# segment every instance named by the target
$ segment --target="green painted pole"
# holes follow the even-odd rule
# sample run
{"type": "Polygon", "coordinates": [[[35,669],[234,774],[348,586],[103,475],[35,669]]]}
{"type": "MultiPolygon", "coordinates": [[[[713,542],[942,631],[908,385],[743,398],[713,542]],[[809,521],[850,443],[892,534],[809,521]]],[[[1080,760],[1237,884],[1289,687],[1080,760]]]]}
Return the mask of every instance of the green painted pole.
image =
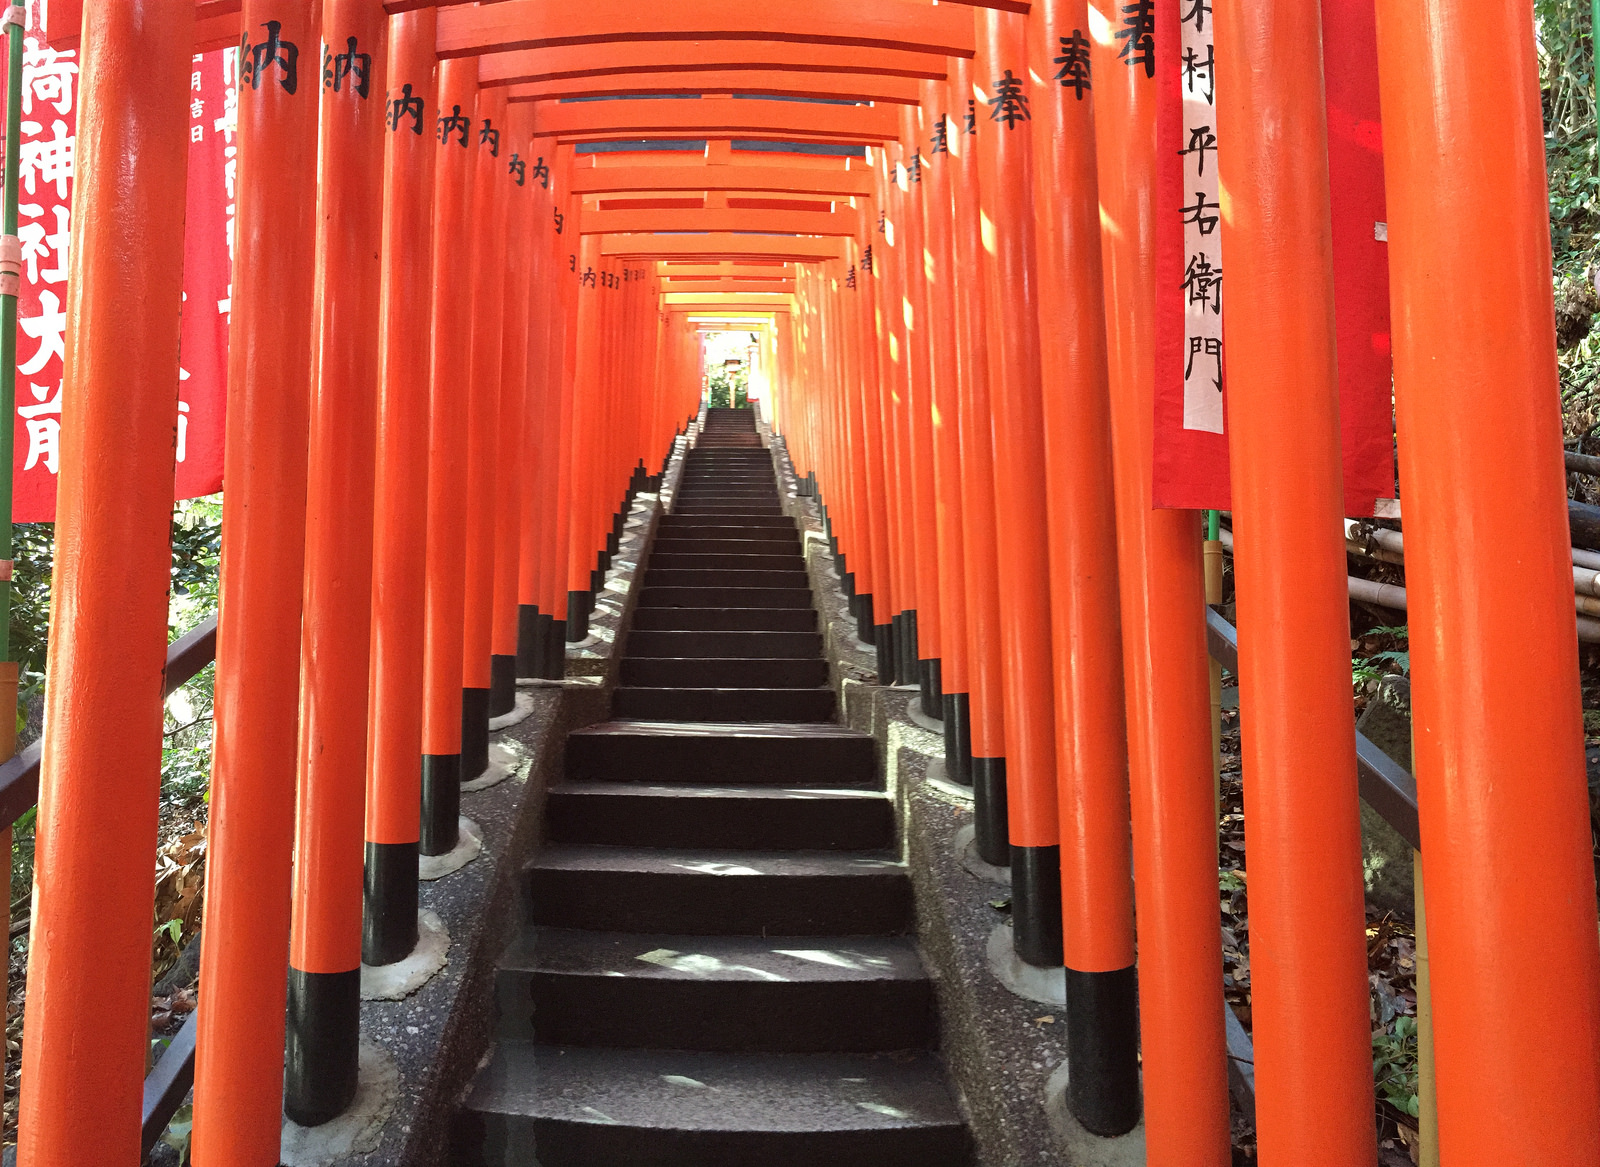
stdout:
{"type": "Polygon", "coordinates": [[[20,288],[20,244],[17,237],[19,192],[21,103],[26,9],[23,4],[10,4],[7,25],[8,55],[4,177],[3,234],[0,240],[0,420],[0,510],[0,561],[4,564],[0,584],[0,662],[11,659],[9,628],[12,594],[12,526],[18,307],[20,288]]]}

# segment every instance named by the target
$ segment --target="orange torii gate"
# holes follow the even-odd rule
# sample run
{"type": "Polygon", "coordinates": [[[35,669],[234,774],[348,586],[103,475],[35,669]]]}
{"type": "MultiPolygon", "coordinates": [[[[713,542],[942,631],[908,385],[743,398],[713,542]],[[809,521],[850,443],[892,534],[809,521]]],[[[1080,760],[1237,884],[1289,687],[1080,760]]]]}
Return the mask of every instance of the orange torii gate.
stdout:
{"type": "MultiPolygon", "coordinates": [[[[701,330],[755,323],[774,346],[772,413],[800,474],[818,492],[861,636],[878,647],[879,680],[918,686],[924,711],[945,721],[948,772],[973,784],[978,851],[1012,870],[1016,956],[1066,973],[1071,1112],[1095,1134],[1120,1136],[1143,1114],[1150,1162],[1228,1163],[1205,616],[1196,516],[1152,507],[1157,82],[1141,60],[1139,10],[1073,1],[818,0],[763,9],[740,0],[509,0],[481,5],[414,0],[54,0],[50,40],[84,53],[60,509],[19,1157],[24,1167],[136,1163],[148,1002],[150,867],[172,456],[188,52],[241,42],[253,65],[242,85],[226,542],[194,1148],[198,1167],[266,1167],[278,1157],[288,1001],[288,1113],[310,1123],[339,1114],[354,1094],[360,962],[389,963],[414,944],[417,855],[454,847],[460,782],[482,768],[488,717],[518,677],[559,678],[566,641],[581,640],[632,493],[664,462],[700,398],[701,330]],[[863,149],[856,158],[732,149],[732,140],[863,149]],[[1088,29],[1083,87],[1056,76],[1062,46],[1088,29]],[[660,144],[706,140],[701,156],[660,144]]],[[[1396,401],[1416,637],[1416,766],[1431,958],[1440,1142],[1452,1167],[1600,1160],[1600,984],[1557,408],[1537,73],[1528,0],[1380,0],[1396,401]],[[1546,971],[1532,987],[1506,954],[1535,949],[1546,971]],[[1488,288],[1470,305],[1438,288],[1488,288]],[[1463,229],[1438,236],[1440,207],[1463,229]]],[[[1340,496],[1323,71],[1315,5],[1232,0],[1215,5],[1218,68],[1243,82],[1217,96],[1230,274],[1230,429],[1252,914],[1256,1115],[1263,1163],[1375,1162],[1340,496]]]]}

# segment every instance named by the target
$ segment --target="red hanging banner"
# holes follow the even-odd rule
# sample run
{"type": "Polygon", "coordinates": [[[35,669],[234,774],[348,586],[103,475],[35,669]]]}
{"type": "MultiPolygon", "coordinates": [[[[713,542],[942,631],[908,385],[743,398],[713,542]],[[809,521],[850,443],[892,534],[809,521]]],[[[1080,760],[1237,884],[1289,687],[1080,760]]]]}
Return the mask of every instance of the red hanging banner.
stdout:
{"type": "MultiPolygon", "coordinates": [[[[1159,159],[1156,232],[1158,291],[1154,405],[1153,496],[1157,508],[1230,508],[1226,412],[1225,298],[1220,223],[1226,211],[1217,171],[1218,150],[1227,150],[1216,134],[1213,24],[1209,0],[1138,0],[1126,11],[1152,7],[1157,61],[1159,159]]],[[[1374,0],[1323,0],[1334,275],[1346,513],[1353,517],[1372,515],[1376,499],[1394,496],[1392,388],[1381,128],[1379,112],[1374,0]]]]}
{"type": "MultiPolygon", "coordinates": [[[[47,46],[32,5],[25,40],[20,157],[19,235],[23,265],[19,311],[13,518],[17,522],[53,521],[59,454],[66,298],[76,137],[78,53],[47,46]]],[[[184,265],[185,279],[176,452],[175,499],[201,496],[221,489],[235,154],[236,50],[227,49],[195,57],[191,75],[190,138],[184,265]]]]}

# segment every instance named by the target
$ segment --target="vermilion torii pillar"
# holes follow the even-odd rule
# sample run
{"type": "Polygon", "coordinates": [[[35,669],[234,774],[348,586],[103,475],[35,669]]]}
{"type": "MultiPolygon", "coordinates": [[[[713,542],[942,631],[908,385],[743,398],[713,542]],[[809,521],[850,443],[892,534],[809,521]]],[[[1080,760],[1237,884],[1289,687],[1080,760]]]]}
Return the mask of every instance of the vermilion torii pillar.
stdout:
{"type": "Polygon", "coordinates": [[[1047,541],[1038,537],[1038,512],[1047,490],[1036,292],[1026,21],[1021,15],[981,9],[977,14],[979,49],[975,65],[977,86],[990,96],[975,114],[983,212],[986,217],[983,264],[986,288],[988,360],[993,424],[996,546],[1000,588],[1000,633],[1005,672],[1005,704],[1014,932],[1017,956],[1038,967],[1059,967],[1062,961],[1061,866],[1052,690],[1050,585],[1047,541]]]}
{"type": "Polygon", "coordinates": [[[323,69],[318,194],[319,354],[312,403],[308,480],[305,604],[302,635],[300,771],[288,1005],[289,1013],[285,1113],[303,1126],[326,1122],[346,1109],[356,1091],[363,894],[362,872],[372,599],[373,522],[384,144],[387,17],[379,0],[326,0],[323,13],[323,42],[329,47],[323,69]]]}
{"type": "Polygon", "coordinates": [[[532,285],[540,268],[534,261],[534,189],[528,179],[533,109],[520,103],[508,109],[506,136],[502,144],[503,171],[509,197],[504,271],[506,327],[503,334],[501,407],[496,456],[493,610],[492,614],[490,717],[502,717],[515,709],[519,628],[518,591],[523,532],[534,512],[525,504],[535,456],[529,447],[525,412],[533,368],[543,353],[542,338],[534,334],[532,285]]]}
{"type": "Polygon", "coordinates": [[[430,287],[433,271],[432,225],[437,107],[434,12],[428,8],[391,19],[386,128],[377,462],[374,531],[373,628],[366,835],[363,963],[377,967],[403,959],[416,946],[421,792],[422,684],[426,573],[418,569],[426,557],[429,407],[430,287]]]}
{"type": "Polygon", "coordinates": [[[1539,74],[1533,22],[1527,0],[1380,0],[1377,7],[1394,331],[1395,389],[1411,621],[1428,632],[1412,639],[1414,758],[1422,836],[1442,1162],[1455,1167],[1600,1162],[1600,975],[1561,437],[1539,74]],[[1515,953],[1537,953],[1537,976],[1522,975],[1515,953]]]}
{"type": "Polygon", "coordinates": [[[505,277],[504,273],[506,212],[510,185],[500,148],[506,132],[504,89],[479,89],[469,147],[475,158],[470,233],[470,269],[472,314],[468,352],[468,391],[462,407],[467,415],[467,440],[462,453],[466,462],[466,492],[457,502],[458,520],[465,527],[465,571],[461,771],[463,780],[475,779],[487,769],[496,492],[495,461],[502,380],[505,277]]]}
{"type": "Polygon", "coordinates": [[[1194,512],[1152,509],[1153,368],[1156,295],[1154,225],[1157,162],[1155,64],[1137,41],[1114,35],[1128,17],[1100,0],[1089,15],[1104,278],[1130,776],[1146,1129],[1150,1158],[1221,1167],[1231,1159],[1217,909],[1217,850],[1200,518],[1194,512]]]}
{"type": "MultiPolygon", "coordinates": [[[[955,338],[959,381],[961,474],[965,513],[972,516],[964,542],[969,618],[969,667],[975,846],[983,860],[997,866],[1011,866],[1008,801],[1004,686],[998,556],[994,522],[995,496],[985,280],[965,277],[956,286],[955,338]]],[[[983,251],[972,62],[952,57],[949,84],[953,123],[950,141],[954,211],[953,254],[956,270],[974,274],[982,271],[983,251]]]]}
{"type": "Polygon", "coordinates": [[[139,1162],[142,1083],[148,1046],[151,928],[162,733],[161,689],[166,642],[177,391],[181,265],[193,11],[189,4],[127,0],[90,6],[84,13],[76,163],[78,179],[68,295],[63,418],[53,584],[54,604],[35,861],[34,942],[30,945],[18,1157],[27,1167],[133,1167],[139,1162]]]}
{"type": "MultiPolygon", "coordinates": [[[[462,563],[465,521],[459,509],[466,490],[467,379],[471,328],[471,299],[457,280],[435,279],[432,286],[432,330],[425,612],[421,854],[446,855],[457,845],[461,780],[464,570],[462,563]]],[[[477,95],[476,60],[441,60],[438,71],[439,113],[433,132],[437,152],[433,214],[433,271],[460,273],[469,261],[475,127],[472,120],[477,95]]]]}
{"type": "Polygon", "coordinates": [[[1076,85],[1056,63],[1068,44],[1088,63],[1087,12],[1084,0],[1036,0],[1027,23],[1031,86],[1039,332],[1045,448],[1057,769],[1071,1109],[1087,1129],[1107,1137],[1131,1131],[1140,1114],[1137,1005],[1126,728],[1123,705],[1115,507],[1092,89],[1076,85]]]}
{"type": "Polygon", "coordinates": [[[1251,974],[1259,1146],[1267,1161],[1374,1164],[1371,1030],[1364,893],[1349,665],[1346,561],[1320,7],[1285,0],[1233,1],[1216,11],[1217,94],[1220,182],[1232,199],[1220,225],[1229,281],[1226,343],[1245,814],[1250,861],[1251,974]]]}
{"type": "Polygon", "coordinates": [[[956,322],[953,183],[955,166],[950,150],[950,135],[958,131],[948,113],[948,89],[942,81],[923,82],[924,129],[922,194],[928,288],[928,327],[933,338],[930,368],[934,479],[941,615],[941,689],[947,775],[961,785],[971,785],[971,748],[968,626],[963,495],[960,448],[960,376],[956,322]]]}
{"type": "Polygon", "coordinates": [[[907,430],[912,485],[911,507],[915,533],[915,565],[918,599],[916,641],[918,668],[912,681],[918,684],[924,715],[942,719],[942,625],[940,600],[937,483],[934,472],[931,371],[933,345],[938,339],[930,329],[925,233],[922,210],[923,160],[920,148],[920,110],[914,106],[901,107],[901,163],[898,169],[895,197],[906,238],[896,257],[902,259],[903,293],[901,307],[906,344],[907,430]]]}
{"type": "Polygon", "coordinates": [[[248,38],[238,100],[238,163],[229,346],[228,457],[214,711],[215,721],[198,1022],[192,1160],[207,1167],[275,1167],[279,1154],[297,742],[301,621],[312,344],[318,102],[310,52],[322,38],[316,0],[249,0],[242,15],[248,38]],[[267,21],[275,22],[278,46],[271,45],[267,21]]]}

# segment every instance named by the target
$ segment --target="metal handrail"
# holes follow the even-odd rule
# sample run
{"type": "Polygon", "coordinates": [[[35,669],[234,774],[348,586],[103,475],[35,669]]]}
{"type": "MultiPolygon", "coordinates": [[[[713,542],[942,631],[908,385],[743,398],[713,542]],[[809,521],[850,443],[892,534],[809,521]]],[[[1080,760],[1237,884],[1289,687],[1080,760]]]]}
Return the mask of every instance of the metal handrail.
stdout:
{"type": "MultiPolygon", "coordinates": [[[[192,1012],[144,1082],[141,1158],[146,1158],[184,1101],[193,1083],[197,1012],[192,1012]]],[[[0,821],[11,826],[38,802],[41,747],[37,740],[0,765],[0,821]]],[[[167,650],[162,689],[163,700],[215,660],[217,619],[211,617],[172,643],[167,650]]]]}
{"type": "MultiPolygon", "coordinates": [[[[1421,850],[1416,783],[1411,774],[1358,730],[1355,735],[1360,796],[1415,850],[1421,850]]],[[[1236,628],[1214,610],[1207,609],[1208,648],[1211,657],[1236,675],[1238,668],[1238,645],[1236,628]]]]}

